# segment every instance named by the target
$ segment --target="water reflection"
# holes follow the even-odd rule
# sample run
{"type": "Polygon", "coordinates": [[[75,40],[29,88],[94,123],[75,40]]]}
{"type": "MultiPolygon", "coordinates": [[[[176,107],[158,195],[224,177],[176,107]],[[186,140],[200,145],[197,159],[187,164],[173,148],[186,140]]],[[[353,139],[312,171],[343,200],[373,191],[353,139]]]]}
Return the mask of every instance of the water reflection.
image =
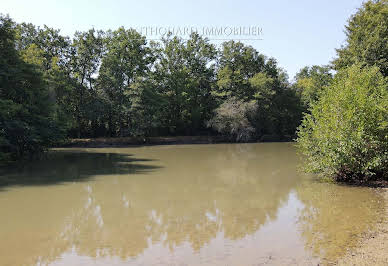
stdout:
{"type": "MultiPolygon", "coordinates": [[[[56,152],[55,159],[23,170],[21,175],[11,174],[13,183],[26,185],[30,183],[15,181],[31,176],[35,184],[51,184],[50,177],[54,177],[56,186],[34,186],[10,187],[0,194],[0,208],[2,212],[0,223],[0,261],[2,265],[43,264],[111,264],[130,263],[147,265],[152,264],[190,263],[194,264],[259,263],[275,257],[284,256],[277,263],[286,263],[311,264],[313,254],[322,256],[317,250],[325,250],[324,256],[331,256],[330,246],[343,245],[351,235],[340,236],[341,241],[324,235],[332,235],[332,222],[322,223],[323,217],[356,217],[348,212],[348,206],[339,204],[353,198],[356,192],[343,193],[331,187],[332,192],[340,195],[337,201],[325,200],[331,195],[327,185],[320,186],[302,178],[296,171],[297,160],[292,144],[209,145],[148,147],[123,149],[108,149],[70,150],[56,152]],[[323,234],[322,240],[317,240],[317,234],[323,234]],[[327,211],[335,204],[336,211],[327,211]]],[[[360,231],[364,231],[373,219],[374,211],[368,209],[377,196],[370,191],[360,189],[364,192],[362,200],[369,204],[360,204],[355,212],[362,212],[369,218],[361,222],[360,231]]]]}
{"type": "Polygon", "coordinates": [[[118,174],[122,175],[129,174],[134,174],[153,170],[159,167],[148,164],[142,162],[150,162],[150,159],[140,158],[135,158],[130,154],[105,153],[78,151],[69,151],[60,150],[51,152],[43,159],[32,162],[16,163],[5,168],[0,168],[0,188],[15,185],[48,185],[66,182],[85,181],[91,177],[97,175],[103,175],[118,174]],[[140,161],[144,164],[139,164],[140,161]]]}

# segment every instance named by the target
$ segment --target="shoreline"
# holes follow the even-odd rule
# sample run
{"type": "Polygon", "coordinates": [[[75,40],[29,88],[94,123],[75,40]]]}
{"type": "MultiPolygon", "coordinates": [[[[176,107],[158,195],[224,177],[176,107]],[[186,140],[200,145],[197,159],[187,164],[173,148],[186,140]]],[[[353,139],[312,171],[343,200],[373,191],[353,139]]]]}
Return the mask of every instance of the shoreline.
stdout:
{"type": "Polygon", "coordinates": [[[374,230],[361,237],[360,243],[358,245],[355,249],[348,252],[345,256],[338,260],[335,264],[338,265],[388,265],[388,200],[388,188],[386,187],[378,189],[381,190],[376,193],[381,193],[384,199],[385,203],[385,214],[381,222],[377,226],[374,230]]]}
{"type": "MultiPolygon", "coordinates": [[[[164,145],[187,144],[206,144],[229,143],[239,143],[224,136],[168,136],[164,137],[125,137],[103,138],[91,138],[73,139],[69,139],[62,143],[53,148],[83,147],[90,148],[115,147],[123,147],[145,145],[164,145]]],[[[265,135],[258,139],[252,140],[251,143],[260,142],[288,142],[293,141],[292,137],[288,136],[282,137],[274,135],[265,135]]]]}
{"type": "Polygon", "coordinates": [[[185,144],[206,144],[221,143],[230,142],[225,137],[219,136],[179,136],[175,137],[123,137],[101,138],[91,138],[69,139],[63,143],[57,146],[62,148],[73,147],[101,148],[106,147],[127,147],[143,145],[162,145],[185,144]]]}

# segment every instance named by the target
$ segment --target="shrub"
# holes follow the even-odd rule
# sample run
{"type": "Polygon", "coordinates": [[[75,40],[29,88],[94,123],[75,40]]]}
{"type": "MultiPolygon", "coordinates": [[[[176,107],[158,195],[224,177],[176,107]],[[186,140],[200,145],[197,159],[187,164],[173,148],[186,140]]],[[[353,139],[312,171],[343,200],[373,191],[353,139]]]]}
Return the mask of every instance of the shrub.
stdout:
{"type": "Polygon", "coordinates": [[[256,102],[245,102],[232,97],[228,99],[223,103],[215,110],[215,114],[213,118],[208,122],[208,126],[213,128],[220,133],[227,135],[232,139],[238,142],[241,141],[249,141],[252,137],[255,132],[255,128],[251,124],[249,120],[252,114],[256,112],[257,108],[256,102]]]}
{"type": "Polygon", "coordinates": [[[359,65],[354,65],[338,72],[332,84],[326,88],[317,102],[312,105],[311,114],[307,114],[298,130],[298,145],[300,149],[307,157],[306,169],[311,172],[320,173],[327,177],[331,177],[338,181],[365,181],[378,178],[387,179],[388,165],[388,83],[377,67],[367,67],[363,68],[359,65]]]}

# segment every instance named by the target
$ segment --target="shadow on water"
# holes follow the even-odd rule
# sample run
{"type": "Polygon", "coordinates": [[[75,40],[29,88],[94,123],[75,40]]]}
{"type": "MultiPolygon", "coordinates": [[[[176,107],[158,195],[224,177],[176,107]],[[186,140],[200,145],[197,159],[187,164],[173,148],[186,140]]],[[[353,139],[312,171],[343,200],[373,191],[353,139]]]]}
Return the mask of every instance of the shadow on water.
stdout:
{"type": "Polygon", "coordinates": [[[102,175],[122,175],[144,173],[160,168],[161,167],[145,163],[153,160],[142,158],[135,158],[130,154],[104,153],[93,153],[78,151],[51,151],[44,158],[34,161],[15,164],[0,169],[0,191],[10,186],[47,185],[53,185],[68,182],[77,182],[90,180],[93,176],[102,175]]]}
{"type": "Polygon", "coordinates": [[[167,146],[149,149],[123,149],[71,150],[50,152],[45,160],[13,167],[0,176],[0,188],[15,185],[42,185],[33,189],[26,187],[0,194],[0,265],[44,265],[55,264],[68,265],[90,259],[90,264],[140,264],[144,265],[180,263],[189,260],[194,264],[200,264],[206,260],[207,264],[227,264],[232,255],[239,260],[247,258],[244,264],[268,263],[268,256],[278,259],[275,264],[293,264],[316,257],[328,264],[340,257],[350,248],[357,245],[359,237],[379,222],[382,197],[371,190],[359,187],[348,187],[313,181],[311,176],[302,176],[297,171],[298,158],[292,144],[240,144],[242,145],[167,146]],[[100,180],[75,186],[57,186],[46,189],[43,185],[92,180],[93,176],[100,180]],[[149,174],[143,178],[142,173],[149,174]]]}

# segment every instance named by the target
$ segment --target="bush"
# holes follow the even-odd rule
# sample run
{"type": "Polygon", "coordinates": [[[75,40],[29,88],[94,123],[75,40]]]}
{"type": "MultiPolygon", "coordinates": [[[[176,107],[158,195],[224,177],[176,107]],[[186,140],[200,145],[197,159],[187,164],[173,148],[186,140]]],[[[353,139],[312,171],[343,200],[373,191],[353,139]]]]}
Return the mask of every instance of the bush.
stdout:
{"type": "Polygon", "coordinates": [[[338,72],[332,84],[326,88],[318,101],[311,106],[311,114],[307,114],[298,130],[298,145],[300,149],[307,157],[307,170],[311,172],[320,173],[327,177],[331,177],[338,181],[365,181],[375,179],[387,179],[388,165],[388,83],[377,67],[362,68],[357,64],[338,72]]]}
{"type": "Polygon", "coordinates": [[[255,132],[255,128],[250,123],[249,119],[257,110],[257,106],[256,102],[245,102],[232,97],[228,99],[223,103],[215,110],[215,114],[213,118],[208,122],[208,126],[213,128],[220,133],[227,135],[232,139],[238,142],[241,141],[249,141],[252,137],[255,132]]]}

